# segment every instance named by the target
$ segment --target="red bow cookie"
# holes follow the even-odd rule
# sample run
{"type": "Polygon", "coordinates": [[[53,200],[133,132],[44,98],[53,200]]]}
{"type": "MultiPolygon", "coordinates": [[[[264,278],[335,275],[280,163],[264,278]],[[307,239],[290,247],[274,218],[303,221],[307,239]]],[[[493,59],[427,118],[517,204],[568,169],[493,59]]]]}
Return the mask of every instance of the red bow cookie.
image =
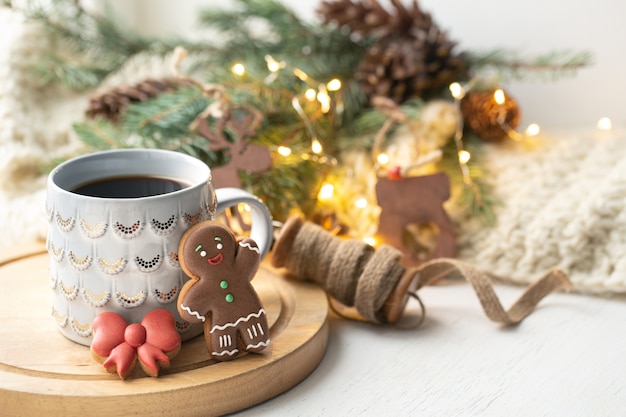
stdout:
{"type": "Polygon", "coordinates": [[[138,360],[141,367],[147,375],[157,377],[160,368],[167,369],[170,365],[170,360],[180,351],[181,339],[179,334],[176,330],[174,317],[170,312],[164,309],[157,309],[146,314],[141,324],[135,323],[129,325],[121,315],[111,312],[105,312],[98,315],[93,322],[93,338],[90,350],[95,360],[102,364],[109,373],[117,372],[121,379],[126,379],[133,370],[138,360]]]}

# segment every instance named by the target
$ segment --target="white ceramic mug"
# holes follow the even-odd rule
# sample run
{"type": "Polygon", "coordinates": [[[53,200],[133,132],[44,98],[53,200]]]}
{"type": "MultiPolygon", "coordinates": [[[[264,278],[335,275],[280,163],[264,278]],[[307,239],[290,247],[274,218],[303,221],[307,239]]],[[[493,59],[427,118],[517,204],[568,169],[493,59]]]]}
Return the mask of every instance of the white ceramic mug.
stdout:
{"type": "Polygon", "coordinates": [[[69,160],[56,167],[48,176],[46,210],[49,226],[47,248],[50,255],[49,284],[53,291],[52,313],[60,330],[68,338],[85,346],[91,343],[92,321],[100,312],[111,311],[121,314],[129,323],[138,322],[151,310],[164,307],[173,313],[182,339],[187,340],[203,332],[202,326],[190,326],[177,314],[176,303],[178,293],[187,279],[178,262],[178,243],[184,231],[197,222],[213,218],[224,209],[240,203],[247,203],[251,209],[251,237],[258,243],[263,257],[270,247],[272,239],[271,215],[263,202],[251,194],[236,188],[214,189],[210,168],[200,160],[178,152],[153,149],[124,149],[98,152],[69,160]],[[103,180],[109,184],[107,189],[87,189],[86,184],[101,188],[103,180]]]}

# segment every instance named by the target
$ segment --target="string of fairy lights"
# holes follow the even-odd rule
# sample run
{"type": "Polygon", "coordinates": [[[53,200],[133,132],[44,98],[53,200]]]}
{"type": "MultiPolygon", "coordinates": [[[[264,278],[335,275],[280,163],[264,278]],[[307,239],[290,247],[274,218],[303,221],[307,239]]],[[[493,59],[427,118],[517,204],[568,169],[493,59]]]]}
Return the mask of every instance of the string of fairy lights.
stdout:
{"type": "MultiPolygon", "coordinates": [[[[263,80],[267,85],[276,80],[281,71],[288,71],[308,86],[303,93],[292,98],[292,106],[294,110],[302,120],[311,138],[310,152],[300,154],[301,158],[318,162],[336,164],[336,159],[324,154],[324,149],[315,131],[311,120],[304,110],[303,102],[312,103],[317,102],[320,111],[324,114],[330,112],[334,104],[337,111],[341,110],[340,103],[333,101],[333,93],[338,93],[342,88],[342,82],[337,77],[325,82],[320,82],[314,79],[301,69],[267,55],[265,59],[269,75],[263,80]]],[[[459,117],[453,138],[456,148],[458,163],[464,182],[472,189],[474,185],[471,178],[468,165],[472,157],[471,153],[465,148],[463,140],[464,124],[463,118],[459,117]]],[[[411,167],[389,167],[390,160],[387,154],[376,146],[372,152],[372,157],[374,164],[379,170],[377,174],[385,173],[392,178],[400,179],[411,167]]],[[[528,138],[538,136],[541,130],[539,125],[531,122],[522,133],[508,126],[502,112],[502,117],[498,117],[497,121],[511,140],[522,141],[528,138]]],[[[460,104],[465,95],[477,84],[478,79],[473,79],[464,84],[453,82],[448,86],[455,105],[460,115],[460,104]]],[[[318,202],[323,203],[342,197],[336,195],[334,183],[326,181],[322,184],[317,195],[318,202]]],[[[422,156],[413,165],[419,165],[437,161],[443,156],[441,150],[436,150],[422,156]]],[[[610,131],[613,127],[610,118],[603,117],[598,120],[596,127],[599,131],[610,131]]],[[[503,105],[508,99],[503,89],[496,89],[493,94],[493,101],[498,105],[503,105]]],[[[367,197],[359,196],[352,202],[356,208],[363,209],[377,202],[369,201],[367,197]]],[[[286,145],[280,145],[273,150],[283,157],[287,157],[293,154],[292,148],[286,145]]],[[[245,66],[241,63],[235,63],[231,70],[236,76],[243,76],[246,72],[245,66]]],[[[371,236],[361,236],[363,240],[372,245],[376,243],[375,238],[371,236]]],[[[336,101],[340,100],[341,94],[336,94],[336,101]]]]}
{"type": "MultiPolygon", "coordinates": [[[[343,87],[340,79],[334,78],[325,83],[316,81],[300,68],[290,66],[284,61],[279,61],[270,55],[266,55],[265,60],[269,74],[264,80],[264,84],[270,84],[277,79],[280,72],[284,70],[288,70],[301,81],[305,83],[309,86],[302,95],[295,95],[292,99],[292,106],[294,110],[302,120],[311,138],[310,153],[300,155],[304,159],[312,159],[318,163],[327,164],[335,164],[336,160],[328,155],[324,155],[324,151],[323,146],[316,133],[311,120],[306,113],[302,105],[301,99],[309,102],[313,102],[317,101],[323,114],[331,112],[333,101],[330,93],[337,92],[343,87]]],[[[246,67],[241,63],[235,63],[231,69],[234,74],[241,77],[246,74],[246,67]]],[[[279,154],[284,157],[290,156],[293,152],[289,146],[281,145],[274,150],[279,154]]]]}

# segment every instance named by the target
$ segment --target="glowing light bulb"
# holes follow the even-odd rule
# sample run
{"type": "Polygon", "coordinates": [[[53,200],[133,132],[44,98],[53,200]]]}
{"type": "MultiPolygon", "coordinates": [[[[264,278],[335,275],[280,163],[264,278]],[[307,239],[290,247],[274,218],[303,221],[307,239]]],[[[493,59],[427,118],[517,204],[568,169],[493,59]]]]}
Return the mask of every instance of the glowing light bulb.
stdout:
{"type": "Polygon", "coordinates": [[[318,154],[322,153],[323,149],[322,145],[318,139],[316,138],[312,140],[311,148],[313,153],[318,154]]]}
{"type": "Polygon", "coordinates": [[[367,244],[371,246],[375,246],[376,242],[376,240],[375,238],[370,236],[371,237],[364,237],[362,240],[367,244]]]}
{"type": "Polygon", "coordinates": [[[231,69],[234,74],[238,76],[243,76],[245,73],[245,67],[243,64],[239,63],[235,63],[232,67],[232,69],[231,69]]]}
{"type": "Polygon", "coordinates": [[[334,194],[334,187],[331,183],[326,183],[322,185],[318,194],[318,200],[321,201],[328,201],[332,199],[334,194]]]}
{"type": "Polygon", "coordinates": [[[535,136],[539,134],[540,132],[540,128],[538,124],[532,123],[526,129],[525,133],[529,136],[535,136]]]}
{"type": "Polygon", "coordinates": [[[335,78],[335,79],[330,80],[326,85],[328,91],[337,91],[341,89],[342,85],[341,81],[340,80],[335,78]]]}
{"type": "Polygon", "coordinates": [[[361,208],[362,209],[367,207],[368,206],[368,202],[366,198],[358,198],[360,199],[356,200],[355,205],[357,208],[361,208]]]}
{"type": "Polygon", "coordinates": [[[276,71],[280,70],[280,64],[277,62],[268,62],[268,67],[269,71],[274,72],[278,72],[276,71]]]}
{"type": "Polygon", "coordinates": [[[464,150],[460,150],[458,153],[458,159],[461,164],[465,164],[471,159],[471,155],[468,151],[464,150]]]}
{"type": "Polygon", "coordinates": [[[612,129],[612,121],[607,117],[603,117],[598,120],[597,125],[597,129],[607,131],[612,129]]]}
{"type": "Polygon", "coordinates": [[[380,153],[379,155],[378,153],[377,159],[376,157],[378,163],[382,165],[384,165],[388,164],[389,160],[389,156],[388,155],[384,153],[380,153]]]}
{"type": "Polygon", "coordinates": [[[462,99],[465,94],[465,92],[462,86],[458,82],[454,82],[449,85],[449,89],[454,99],[462,99]]]}
{"type": "Polygon", "coordinates": [[[271,55],[266,55],[265,58],[268,69],[271,72],[276,72],[285,67],[285,63],[276,61],[271,55]]]}
{"type": "Polygon", "coordinates": [[[330,110],[330,97],[325,90],[325,88],[317,93],[317,97],[316,97],[321,107],[321,111],[324,113],[328,113],[330,110]]]}
{"type": "Polygon", "coordinates": [[[506,98],[503,90],[501,89],[497,89],[494,93],[494,100],[497,104],[502,105],[506,100],[506,98]]]}
{"type": "Polygon", "coordinates": [[[284,146],[279,146],[277,150],[277,152],[281,155],[285,157],[290,155],[292,152],[291,148],[284,146]]]}
{"type": "Polygon", "coordinates": [[[311,88],[310,88],[306,90],[304,94],[305,98],[309,101],[312,101],[316,99],[317,91],[311,88]]]}
{"type": "Polygon", "coordinates": [[[303,71],[297,68],[296,67],[293,71],[294,75],[300,79],[302,81],[306,82],[309,78],[308,74],[307,74],[303,71]]]}

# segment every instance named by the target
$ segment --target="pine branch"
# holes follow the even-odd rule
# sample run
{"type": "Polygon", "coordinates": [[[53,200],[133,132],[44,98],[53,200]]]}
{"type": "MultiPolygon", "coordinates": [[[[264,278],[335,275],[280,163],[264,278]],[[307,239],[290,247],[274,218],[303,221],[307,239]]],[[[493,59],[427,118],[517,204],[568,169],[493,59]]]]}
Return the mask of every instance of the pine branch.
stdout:
{"type": "Polygon", "coordinates": [[[533,57],[534,58],[525,59],[510,51],[504,50],[495,50],[483,54],[473,53],[467,54],[471,67],[474,72],[478,72],[484,69],[493,69],[500,72],[502,76],[507,76],[510,78],[519,80],[528,78],[530,76],[547,76],[554,80],[561,78],[575,75],[577,71],[592,64],[592,54],[588,51],[577,52],[569,51],[556,51],[533,57]]]}
{"type": "Polygon", "coordinates": [[[127,140],[129,135],[122,131],[118,126],[114,125],[108,120],[101,118],[91,119],[83,122],[73,124],[72,128],[78,136],[81,141],[92,151],[101,150],[105,150],[113,148],[120,148],[129,147],[127,140]]]}
{"type": "MultiPolygon", "coordinates": [[[[225,79],[218,79],[225,88],[229,97],[233,103],[250,105],[263,111],[267,124],[274,129],[280,129],[282,133],[278,135],[270,135],[273,142],[262,143],[268,145],[293,145],[295,136],[309,145],[312,137],[303,118],[294,107],[294,100],[297,100],[311,125],[316,138],[322,142],[326,153],[335,155],[339,148],[340,129],[345,126],[351,126],[354,118],[358,116],[365,105],[365,101],[359,89],[351,89],[349,84],[338,92],[332,92],[333,102],[338,105],[328,113],[322,113],[318,102],[311,102],[303,98],[305,90],[311,86],[301,81],[288,71],[280,72],[271,83],[267,83],[268,70],[262,71],[248,71],[244,77],[236,77],[231,74],[225,79]],[[341,106],[341,113],[336,109],[341,106]]],[[[265,140],[261,139],[263,133],[259,133],[257,139],[261,143],[265,140]]]]}
{"type": "Polygon", "coordinates": [[[456,203],[462,209],[472,217],[476,218],[486,226],[490,226],[494,225],[497,219],[496,212],[496,207],[502,203],[492,195],[492,187],[485,175],[480,163],[481,154],[483,150],[482,140],[472,135],[466,135],[463,141],[465,149],[472,155],[472,159],[468,166],[471,184],[466,183],[459,166],[458,157],[458,150],[452,140],[447,146],[443,148],[443,157],[439,164],[441,170],[447,173],[451,181],[452,190],[457,190],[456,203]]]}
{"type": "Polygon", "coordinates": [[[307,26],[288,8],[280,2],[275,0],[236,0],[238,7],[229,10],[215,9],[203,11],[200,15],[200,22],[208,27],[214,28],[229,36],[229,41],[263,49],[273,49],[277,50],[291,39],[301,39],[302,34],[308,31],[307,26]],[[265,33],[259,29],[259,22],[265,23],[270,33],[265,33]]]}
{"type": "Polygon", "coordinates": [[[224,156],[221,152],[217,152],[211,151],[208,147],[207,139],[197,134],[190,133],[190,134],[187,138],[183,138],[178,141],[168,144],[171,146],[166,149],[182,152],[195,157],[203,161],[211,167],[215,167],[220,166],[226,163],[224,156]]]}
{"type": "Polygon", "coordinates": [[[95,63],[84,63],[76,61],[68,61],[55,55],[49,55],[36,65],[35,69],[44,84],[53,83],[59,81],[71,89],[79,90],[98,85],[102,79],[108,75],[112,70],[108,65],[104,66],[100,66],[95,63]]]}
{"type": "Polygon", "coordinates": [[[297,17],[294,12],[276,0],[238,0],[238,8],[231,10],[209,9],[202,12],[201,21],[204,25],[220,32],[225,42],[212,46],[217,62],[230,66],[234,62],[246,62],[262,60],[264,56],[270,55],[279,60],[285,61],[288,65],[302,69],[312,77],[324,82],[334,77],[339,77],[347,81],[353,76],[354,69],[370,43],[365,40],[358,42],[350,38],[349,35],[334,29],[306,23],[297,17]]]}
{"type": "Polygon", "coordinates": [[[83,89],[97,86],[103,78],[119,69],[126,61],[137,54],[145,52],[156,55],[162,55],[171,51],[177,46],[181,45],[192,51],[203,51],[203,45],[176,39],[168,41],[141,36],[126,26],[108,7],[103,15],[92,14],[81,7],[80,2],[68,0],[53,0],[44,4],[31,0],[21,10],[28,19],[41,23],[57,44],[48,57],[38,68],[46,82],[60,82],[74,89],[83,89]]]}
{"type": "Polygon", "coordinates": [[[266,203],[274,218],[278,220],[286,220],[288,216],[296,210],[308,215],[312,213],[317,202],[316,193],[320,183],[330,169],[330,166],[321,165],[310,160],[302,159],[299,153],[294,153],[293,155],[276,160],[272,169],[264,173],[256,174],[241,171],[240,176],[245,187],[258,196],[266,203]]]}
{"type": "MultiPolygon", "coordinates": [[[[486,226],[494,226],[497,220],[495,208],[502,203],[492,196],[492,186],[485,180],[481,170],[480,174],[475,173],[471,175],[473,183],[472,189],[463,183],[458,200],[458,204],[464,211],[477,219],[486,226]]],[[[473,168],[477,168],[474,164],[473,168]]]]}
{"type": "Polygon", "coordinates": [[[125,130],[136,133],[143,137],[150,137],[158,142],[165,142],[189,136],[189,126],[209,104],[209,100],[202,95],[201,91],[195,88],[185,88],[169,93],[164,93],[150,100],[129,105],[127,110],[123,114],[123,123],[125,130]]]}
{"type": "MultiPolygon", "coordinates": [[[[365,108],[353,122],[344,126],[339,135],[340,139],[339,147],[343,150],[358,148],[371,150],[374,144],[375,137],[389,117],[375,108],[365,108]]],[[[408,101],[399,106],[401,110],[410,119],[417,120],[425,104],[423,100],[418,99],[408,101]]],[[[391,136],[393,129],[389,133],[391,136]]]]}
{"type": "MultiPolygon", "coordinates": [[[[210,103],[199,90],[192,88],[185,88],[169,93],[164,93],[150,100],[129,105],[123,116],[121,123],[115,123],[103,118],[98,118],[75,124],[73,128],[83,142],[94,150],[133,146],[151,147],[166,149],[173,149],[186,146],[188,149],[197,137],[189,130],[189,126],[206,107],[210,103]]],[[[206,138],[203,143],[206,147],[206,138]]]]}
{"type": "Polygon", "coordinates": [[[196,157],[211,166],[219,166],[225,163],[224,156],[219,152],[213,152],[208,147],[207,139],[186,129],[185,134],[178,137],[165,136],[161,133],[178,129],[177,127],[167,126],[163,131],[151,132],[141,132],[137,130],[128,130],[128,126],[132,128],[136,124],[119,124],[104,118],[94,118],[73,125],[73,129],[81,141],[85,144],[87,152],[110,149],[136,147],[164,149],[182,152],[196,157]]]}
{"type": "Polygon", "coordinates": [[[257,17],[277,22],[275,26],[285,26],[293,29],[293,25],[298,26],[303,26],[302,21],[287,7],[279,1],[275,0],[234,0],[235,7],[227,9],[222,9],[218,8],[201,12],[200,17],[202,23],[213,26],[216,25],[226,30],[233,30],[232,26],[227,26],[234,21],[241,24],[251,17],[257,17]]]}

